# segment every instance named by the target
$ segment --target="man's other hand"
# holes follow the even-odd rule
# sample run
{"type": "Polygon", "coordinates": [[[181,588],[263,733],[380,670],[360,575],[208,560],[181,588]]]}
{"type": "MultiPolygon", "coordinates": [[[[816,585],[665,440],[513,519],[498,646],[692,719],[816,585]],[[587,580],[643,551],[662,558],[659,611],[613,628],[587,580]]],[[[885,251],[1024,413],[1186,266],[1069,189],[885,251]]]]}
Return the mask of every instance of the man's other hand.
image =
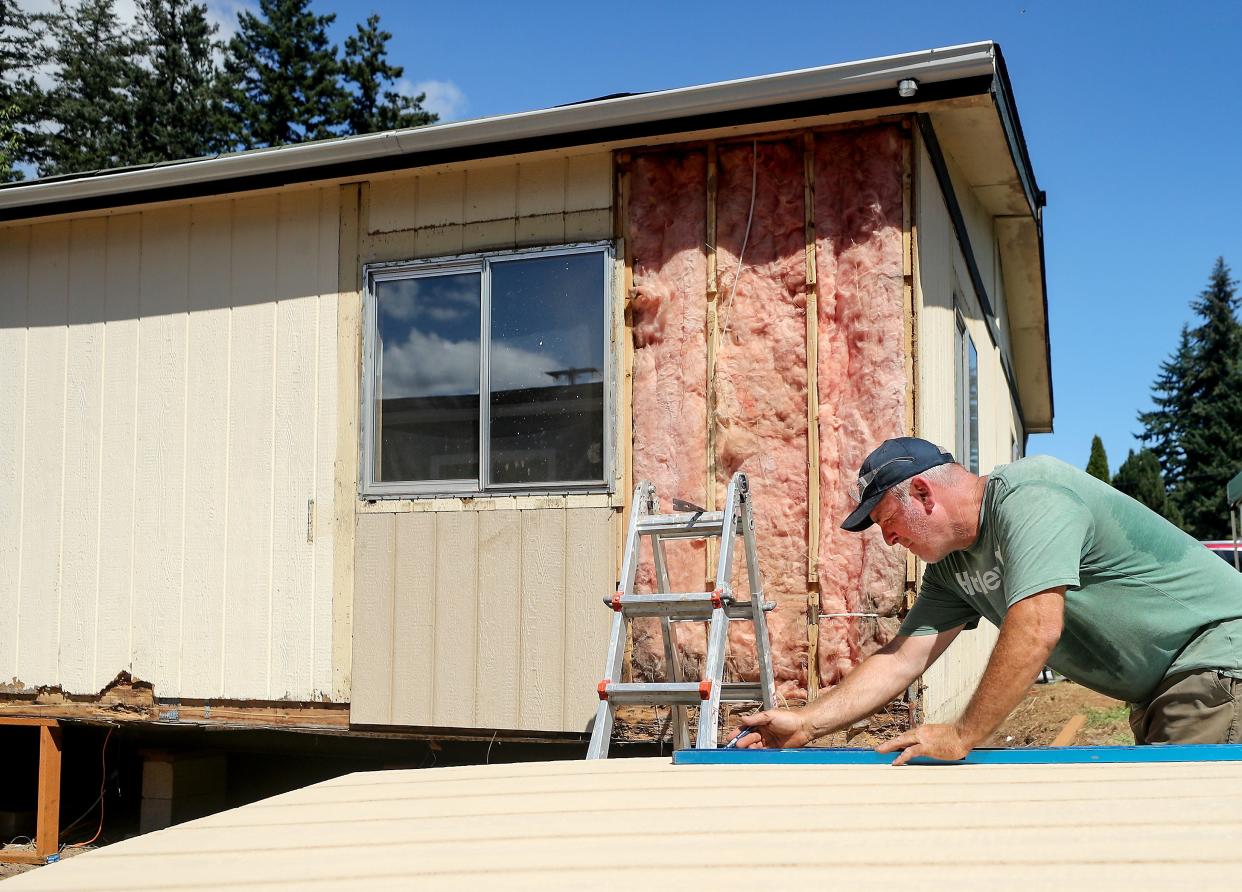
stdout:
{"type": "Polygon", "coordinates": [[[800,712],[786,709],[773,709],[741,717],[741,724],[755,731],[739,740],[737,747],[742,749],[755,748],[787,748],[804,746],[812,740],[800,712]]]}
{"type": "Polygon", "coordinates": [[[973,747],[963,737],[956,725],[924,724],[876,747],[875,751],[881,753],[890,753],[902,750],[901,754],[894,760],[893,765],[902,765],[917,757],[923,757],[946,761],[955,761],[965,758],[973,747]]]}

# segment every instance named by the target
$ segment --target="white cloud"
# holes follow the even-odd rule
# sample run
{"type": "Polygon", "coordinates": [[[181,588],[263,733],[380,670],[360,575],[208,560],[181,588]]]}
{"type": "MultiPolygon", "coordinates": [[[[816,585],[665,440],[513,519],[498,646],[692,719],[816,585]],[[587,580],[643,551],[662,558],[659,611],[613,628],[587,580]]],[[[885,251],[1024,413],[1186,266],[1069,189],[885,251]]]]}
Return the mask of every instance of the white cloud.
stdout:
{"type": "Polygon", "coordinates": [[[457,85],[450,81],[438,80],[424,80],[413,84],[407,79],[402,79],[397,86],[399,94],[414,96],[425,93],[425,98],[422,104],[425,109],[438,115],[441,123],[456,120],[462,117],[468,107],[467,97],[457,85]]]}
{"type": "MultiPolygon", "coordinates": [[[[476,340],[454,341],[413,330],[406,341],[399,344],[385,343],[383,347],[383,394],[388,399],[409,396],[437,396],[476,393],[478,389],[479,345],[476,340]]],[[[506,389],[555,386],[559,382],[547,373],[566,368],[567,362],[549,353],[526,350],[501,343],[493,343],[490,356],[492,379],[506,389]]]]}
{"type": "Polygon", "coordinates": [[[210,23],[217,26],[216,39],[225,43],[237,32],[239,15],[243,10],[258,14],[258,6],[245,0],[207,0],[207,18],[210,23]]]}

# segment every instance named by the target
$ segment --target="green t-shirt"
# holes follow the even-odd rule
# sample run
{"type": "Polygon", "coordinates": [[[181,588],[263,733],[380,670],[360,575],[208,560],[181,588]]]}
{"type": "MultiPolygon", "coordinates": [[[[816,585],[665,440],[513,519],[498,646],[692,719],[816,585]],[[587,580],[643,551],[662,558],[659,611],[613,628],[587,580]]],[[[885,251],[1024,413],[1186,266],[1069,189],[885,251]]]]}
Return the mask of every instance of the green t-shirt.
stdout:
{"type": "Polygon", "coordinates": [[[999,468],[989,476],[980,513],[980,532],[974,544],[927,567],[919,596],[901,627],[900,635],[927,635],[961,626],[974,628],[982,616],[1000,627],[1007,609],[1022,599],[1058,586],[1067,586],[1062,634],[1048,664],[1069,678],[1101,693],[1134,703],[1144,703],[1167,674],[1211,667],[1242,678],[1242,575],[1183,531],[1102,481],[1056,459],[1038,455],[999,468]]]}

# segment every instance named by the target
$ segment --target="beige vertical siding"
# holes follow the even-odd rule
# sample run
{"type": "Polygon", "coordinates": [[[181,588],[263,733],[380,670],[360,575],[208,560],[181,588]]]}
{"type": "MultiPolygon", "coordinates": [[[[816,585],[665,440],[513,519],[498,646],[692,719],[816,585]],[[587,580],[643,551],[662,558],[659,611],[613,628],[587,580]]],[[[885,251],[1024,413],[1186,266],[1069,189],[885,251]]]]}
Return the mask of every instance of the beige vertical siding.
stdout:
{"type": "Polygon", "coordinates": [[[153,684],[158,697],[310,700],[332,690],[332,522],[312,524],[313,517],[331,518],[336,448],[337,188],[164,207],[131,213],[0,229],[0,451],[0,680],[21,689],[55,684],[76,695],[97,692],[123,669],[153,684]]]}
{"type": "MultiPolygon", "coordinates": [[[[933,170],[920,140],[916,142],[917,172],[917,262],[915,282],[920,354],[920,432],[927,438],[953,449],[955,440],[956,398],[954,343],[955,320],[952,295],[955,285],[965,301],[966,326],[978,353],[979,371],[980,470],[984,473],[1011,460],[1010,445],[1012,436],[1021,447],[1023,429],[1002,367],[1000,349],[993,346],[933,170]]],[[[955,719],[968,702],[996,640],[997,630],[984,620],[975,631],[963,633],[934,667],[924,675],[923,708],[930,721],[955,719]]],[[[955,178],[955,192],[961,206],[983,282],[1001,325],[1001,345],[1008,350],[1007,320],[1004,311],[1004,295],[995,255],[993,221],[959,176],[955,178]]]]}
{"type": "Polygon", "coordinates": [[[353,723],[466,728],[582,731],[593,714],[611,614],[601,600],[614,584],[615,512],[610,508],[530,508],[523,510],[472,510],[362,513],[357,527],[352,714],[353,723]]]}
{"type": "MultiPolygon", "coordinates": [[[[535,730],[584,730],[597,702],[594,688],[603,664],[610,615],[600,600],[615,584],[616,511],[611,496],[559,498],[440,499],[421,502],[387,502],[365,507],[358,517],[355,558],[351,718],[354,723],[535,730]]],[[[516,163],[493,163],[374,178],[364,186],[358,254],[362,262],[383,262],[612,238],[612,160],[607,152],[580,156],[548,155],[516,163]]]]}

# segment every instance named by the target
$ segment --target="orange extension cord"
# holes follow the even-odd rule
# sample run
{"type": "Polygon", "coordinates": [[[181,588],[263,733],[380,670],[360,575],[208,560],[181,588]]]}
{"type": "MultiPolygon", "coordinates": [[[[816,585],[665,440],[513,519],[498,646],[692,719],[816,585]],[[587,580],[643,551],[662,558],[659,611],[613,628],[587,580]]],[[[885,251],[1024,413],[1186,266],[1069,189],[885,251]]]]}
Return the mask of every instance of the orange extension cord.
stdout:
{"type": "Polygon", "coordinates": [[[106,768],[106,752],[107,746],[114,729],[110,727],[104,741],[101,753],[101,783],[99,801],[100,813],[99,824],[95,834],[88,841],[64,845],[61,850],[87,846],[95,842],[101,834],[104,820],[105,790],[107,777],[106,768]]]}

